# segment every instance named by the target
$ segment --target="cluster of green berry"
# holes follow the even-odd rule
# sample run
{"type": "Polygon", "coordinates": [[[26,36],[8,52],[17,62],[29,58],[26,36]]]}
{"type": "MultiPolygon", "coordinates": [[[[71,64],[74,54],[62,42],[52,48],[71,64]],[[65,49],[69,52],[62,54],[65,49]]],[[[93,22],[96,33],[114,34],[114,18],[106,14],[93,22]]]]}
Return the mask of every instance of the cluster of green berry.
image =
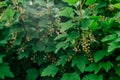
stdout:
{"type": "Polygon", "coordinates": [[[13,45],[16,39],[17,33],[15,30],[13,33],[12,31],[11,40],[9,40],[6,46],[7,46],[6,51],[8,52],[11,48],[15,47],[13,45]]]}
{"type": "Polygon", "coordinates": [[[82,49],[85,53],[85,56],[87,56],[90,62],[93,62],[93,58],[91,50],[91,45],[90,47],[91,43],[91,42],[95,42],[95,38],[93,34],[92,36],[92,32],[88,30],[86,30],[82,32],[82,36],[81,43],[82,49]]]}

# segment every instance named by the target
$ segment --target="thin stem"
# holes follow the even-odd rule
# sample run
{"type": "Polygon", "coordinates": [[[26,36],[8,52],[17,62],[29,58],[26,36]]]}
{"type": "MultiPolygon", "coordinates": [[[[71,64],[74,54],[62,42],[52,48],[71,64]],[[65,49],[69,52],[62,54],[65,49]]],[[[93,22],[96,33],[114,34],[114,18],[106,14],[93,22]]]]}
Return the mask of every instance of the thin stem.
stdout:
{"type": "Polygon", "coordinates": [[[80,2],[80,10],[79,8],[80,16],[80,21],[82,21],[82,9],[85,2],[85,0],[83,0],[83,2],[80,0],[79,0],[80,2]]]}
{"type": "Polygon", "coordinates": [[[85,2],[85,0],[82,2],[82,0],[79,0],[80,3],[79,12],[80,15],[78,16],[80,17],[79,22],[80,23],[79,30],[79,34],[81,34],[81,33],[80,30],[81,32],[81,27],[82,15],[83,15],[82,12],[83,5],[85,2]]]}

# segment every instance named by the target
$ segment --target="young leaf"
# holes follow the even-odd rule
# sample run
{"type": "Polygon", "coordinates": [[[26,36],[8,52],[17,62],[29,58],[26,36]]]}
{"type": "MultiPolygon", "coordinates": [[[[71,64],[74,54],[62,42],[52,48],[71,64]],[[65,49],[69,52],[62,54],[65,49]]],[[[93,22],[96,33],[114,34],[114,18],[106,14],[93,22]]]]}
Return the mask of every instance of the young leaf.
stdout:
{"type": "Polygon", "coordinates": [[[27,70],[27,75],[26,80],[36,80],[39,74],[38,70],[34,69],[36,68],[32,68],[27,70]]]}
{"type": "Polygon", "coordinates": [[[95,31],[97,29],[99,24],[98,25],[98,21],[97,23],[96,21],[92,23],[91,26],[90,26],[93,31],[95,31]]]}
{"type": "Polygon", "coordinates": [[[70,5],[74,5],[75,7],[75,4],[80,0],[63,0],[61,1],[66,2],[70,5]]]}
{"type": "Polygon", "coordinates": [[[10,26],[12,22],[11,22],[13,19],[15,12],[15,11],[12,7],[8,7],[5,11],[5,13],[3,13],[0,21],[5,21],[6,22],[5,26],[10,26]]]}
{"type": "Polygon", "coordinates": [[[114,3],[114,8],[119,9],[120,9],[120,3],[116,3],[115,5],[114,3]]]}
{"type": "Polygon", "coordinates": [[[57,67],[54,65],[50,65],[46,68],[45,68],[41,74],[41,76],[50,76],[54,77],[58,71],[58,67],[57,67]]]}
{"type": "Polygon", "coordinates": [[[86,64],[88,64],[88,61],[86,57],[84,56],[77,56],[73,58],[72,62],[71,66],[72,64],[72,67],[76,66],[83,74],[84,70],[85,72],[86,64]]]}
{"type": "Polygon", "coordinates": [[[87,0],[85,4],[87,5],[91,5],[91,4],[95,3],[96,0],[87,0]]]}
{"type": "Polygon", "coordinates": [[[76,73],[64,73],[61,79],[59,80],[80,80],[80,76],[76,73]]]}
{"type": "Polygon", "coordinates": [[[6,3],[2,1],[1,3],[0,1],[0,8],[7,6],[7,4],[6,3]]]}

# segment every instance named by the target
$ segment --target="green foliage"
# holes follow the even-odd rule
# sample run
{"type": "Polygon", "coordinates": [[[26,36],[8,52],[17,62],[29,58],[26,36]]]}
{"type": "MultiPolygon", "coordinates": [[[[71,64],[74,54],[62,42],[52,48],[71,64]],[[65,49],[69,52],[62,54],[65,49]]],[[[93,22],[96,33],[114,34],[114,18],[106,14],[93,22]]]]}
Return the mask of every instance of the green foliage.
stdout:
{"type": "Polygon", "coordinates": [[[10,77],[14,77],[13,73],[11,72],[10,68],[7,64],[3,63],[1,63],[0,66],[0,77],[1,79],[5,79],[6,76],[10,77]]]}
{"type": "Polygon", "coordinates": [[[98,64],[92,63],[94,64],[91,64],[87,67],[86,67],[85,71],[93,72],[93,70],[95,74],[99,72],[100,69],[98,64]]]}
{"type": "Polygon", "coordinates": [[[81,80],[78,74],[76,73],[64,73],[61,79],[59,80],[81,80]]]}
{"type": "Polygon", "coordinates": [[[98,76],[94,74],[89,74],[85,76],[82,80],[103,80],[103,76],[102,75],[98,76]]]}
{"type": "Polygon", "coordinates": [[[26,80],[36,80],[39,74],[38,70],[37,70],[34,68],[27,70],[27,75],[26,80]]]}
{"type": "Polygon", "coordinates": [[[91,5],[91,4],[95,3],[96,0],[87,0],[85,4],[87,5],[91,5]]]}
{"type": "Polygon", "coordinates": [[[0,35],[1,33],[0,42],[0,79],[5,80],[63,80],[120,80],[120,54],[119,56],[120,50],[120,11],[119,13],[120,7],[120,0],[29,0],[2,0],[0,3],[0,35]]]}
{"type": "Polygon", "coordinates": [[[68,30],[74,26],[74,24],[70,21],[62,23],[61,24],[61,32],[66,32],[64,31],[68,30]]]}
{"type": "Polygon", "coordinates": [[[75,56],[77,57],[73,58],[72,63],[72,67],[75,66],[83,73],[85,71],[86,65],[88,62],[88,60],[83,56],[78,56],[80,57],[75,56]]]}
{"type": "Polygon", "coordinates": [[[50,76],[54,77],[57,72],[58,72],[58,68],[54,65],[50,65],[46,68],[45,68],[41,74],[41,76],[50,76]]]}
{"type": "Polygon", "coordinates": [[[97,51],[94,55],[94,61],[97,62],[104,58],[105,56],[109,56],[110,52],[109,54],[108,52],[104,50],[101,50],[97,51]]]}
{"type": "Polygon", "coordinates": [[[114,40],[116,39],[116,34],[111,34],[113,35],[108,35],[102,39],[102,43],[103,42],[114,40]]]}
{"type": "Polygon", "coordinates": [[[3,63],[3,57],[4,57],[6,56],[1,54],[0,57],[0,63],[3,63]]]}
{"type": "Polygon", "coordinates": [[[120,3],[117,3],[115,4],[114,5],[115,8],[120,9],[120,3]]]}
{"type": "Polygon", "coordinates": [[[110,44],[109,42],[108,52],[110,52],[118,48],[120,48],[120,44],[117,42],[111,42],[110,44]]]}
{"type": "Polygon", "coordinates": [[[56,15],[59,16],[64,16],[70,18],[68,17],[73,17],[74,16],[73,9],[69,7],[65,7],[65,9],[61,11],[56,15]]]}
{"type": "Polygon", "coordinates": [[[81,30],[82,29],[83,30],[88,30],[91,25],[92,25],[93,21],[94,20],[87,19],[83,19],[82,24],[81,30]]]}
{"type": "Polygon", "coordinates": [[[120,60],[120,54],[116,59],[116,60],[120,60]]]}
{"type": "Polygon", "coordinates": [[[107,61],[108,62],[103,62],[99,63],[101,69],[102,66],[103,70],[104,68],[107,73],[111,68],[112,66],[113,68],[113,64],[111,62],[107,61]]]}
{"type": "Polygon", "coordinates": [[[70,5],[74,5],[80,0],[63,0],[61,1],[66,2],[70,5]]]}

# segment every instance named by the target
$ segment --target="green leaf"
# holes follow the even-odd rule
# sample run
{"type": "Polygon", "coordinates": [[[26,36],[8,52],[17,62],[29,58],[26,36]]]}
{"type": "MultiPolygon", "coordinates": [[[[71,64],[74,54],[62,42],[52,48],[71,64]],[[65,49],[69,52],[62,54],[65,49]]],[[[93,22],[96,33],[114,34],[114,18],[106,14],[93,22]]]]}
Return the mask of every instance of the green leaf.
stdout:
{"type": "Polygon", "coordinates": [[[56,48],[55,53],[57,53],[62,47],[62,49],[66,49],[69,45],[69,43],[67,42],[59,42],[56,46],[56,48]]]}
{"type": "Polygon", "coordinates": [[[103,80],[103,76],[102,75],[98,76],[94,74],[87,74],[89,75],[85,75],[82,80],[103,80]]]}
{"type": "Polygon", "coordinates": [[[54,39],[57,40],[58,40],[62,38],[65,38],[69,35],[67,34],[60,34],[54,39]]]}
{"type": "Polygon", "coordinates": [[[86,64],[88,64],[88,61],[86,57],[84,56],[75,56],[72,61],[72,65],[71,63],[72,67],[76,66],[83,74],[84,70],[85,72],[86,64]]]}
{"type": "Polygon", "coordinates": [[[91,5],[91,4],[95,3],[96,0],[87,0],[85,4],[87,5],[91,5]]]}
{"type": "Polygon", "coordinates": [[[50,76],[54,77],[58,71],[58,68],[54,65],[50,65],[46,68],[45,68],[41,74],[41,76],[50,76]]]}
{"type": "Polygon", "coordinates": [[[79,75],[76,73],[64,73],[61,79],[59,80],[81,80],[79,75]]]}
{"type": "Polygon", "coordinates": [[[0,29],[3,29],[4,27],[4,25],[0,23],[0,29]]]}
{"type": "Polygon", "coordinates": [[[96,73],[101,69],[99,69],[99,65],[94,63],[92,64],[91,64],[87,67],[86,67],[85,71],[89,71],[90,72],[94,71],[96,75],[96,73]]]}
{"type": "Polygon", "coordinates": [[[84,30],[88,30],[88,29],[92,24],[94,21],[90,19],[85,18],[85,19],[82,20],[82,25],[81,29],[84,30]]]}
{"type": "Polygon", "coordinates": [[[94,21],[91,25],[92,26],[90,26],[93,31],[95,31],[98,27],[99,23],[98,25],[98,22],[94,21]]]}
{"type": "Polygon", "coordinates": [[[114,8],[119,9],[120,9],[120,3],[116,3],[115,5],[114,3],[114,8]]]}
{"type": "Polygon", "coordinates": [[[56,64],[57,66],[60,65],[64,66],[66,64],[67,60],[66,61],[67,55],[62,55],[64,56],[60,56],[60,58],[57,62],[56,64]]]}
{"type": "Polygon", "coordinates": [[[0,3],[0,8],[7,6],[7,4],[3,1],[1,2],[0,3]]]}
{"type": "Polygon", "coordinates": [[[96,80],[103,80],[103,75],[99,75],[96,80]]]}
{"type": "Polygon", "coordinates": [[[26,80],[36,80],[39,75],[38,69],[37,71],[35,68],[32,68],[27,70],[27,75],[26,80]]]}
{"type": "Polygon", "coordinates": [[[71,31],[66,39],[66,42],[72,42],[70,43],[75,44],[77,38],[78,40],[79,37],[79,33],[76,31],[71,31]]]}
{"type": "Polygon", "coordinates": [[[117,67],[114,67],[116,75],[117,74],[120,78],[120,67],[119,66],[115,66],[117,67]]]}
{"type": "Polygon", "coordinates": [[[13,19],[14,13],[15,15],[15,10],[12,9],[12,7],[8,7],[5,11],[5,12],[2,16],[1,21],[7,21],[13,19]]]}
{"type": "Polygon", "coordinates": [[[113,42],[107,44],[109,44],[108,48],[108,52],[111,52],[118,48],[120,48],[120,46],[119,42],[118,42],[113,41],[113,42]]]}
{"type": "Polygon", "coordinates": [[[120,54],[116,59],[116,60],[120,60],[120,54]]]}
{"type": "Polygon", "coordinates": [[[65,9],[61,11],[56,15],[59,16],[66,16],[64,17],[72,18],[74,16],[73,9],[69,7],[65,7],[65,9]]]}
{"type": "Polygon", "coordinates": [[[63,0],[61,1],[66,2],[70,5],[74,5],[75,7],[75,4],[80,0],[63,0]]]}
{"type": "Polygon", "coordinates": [[[95,21],[95,22],[100,20],[101,17],[96,15],[97,16],[92,15],[94,16],[89,16],[90,18],[91,19],[95,21]]]}
{"type": "Polygon", "coordinates": [[[52,40],[51,42],[49,39],[49,41],[45,46],[45,53],[51,52],[55,51],[55,43],[54,45],[52,40]]]}
{"type": "Polygon", "coordinates": [[[5,57],[5,55],[1,54],[0,55],[0,63],[3,63],[3,57],[5,57]]]}
{"type": "Polygon", "coordinates": [[[40,44],[40,41],[37,41],[37,43],[33,45],[33,51],[35,52],[40,51],[44,51],[45,49],[45,45],[42,41],[40,44]]]}
{"type": "Polygon", "coordinates": [[[120,78],[116,76],[113,76],[108,79],[110,80],[120,80],[120,78]]]}
{"type": "Polygon", "coordinates": [[[39,65],[40,65],[47,61],[47,59],[44,59],[44,54],[37,54],[37,56],[35,58],[35,62],[39,65]]]}
{"type": "Polygon", "coordinates": [[[93,55],[95,63],[96,62],[97,62],[104,58],[104,57],[108,55],[108,52],[104,50],[100,50],[98,51],[93,55]]]}
{"type": "Polygon", "coordinates": [[[120,42],[120,37],[119,37],[114,41],[116,42],[120,42]]]}
{"type": "Polygon", "coordinates": [[[24,36],[23,33],[19,33],[16,38],[15,43],[14,41],[14,45],[20,45],[24,36]]]}
{"type": "Polygon", "coordinates": [[[24,50],[26,51],[22,50],[24,51],[20,50],[18,53],[18,59],[28,58],[29,56],[29,50],[24,50]]]}
{"type": "Polygon", "coordinates": [[[108,35],[103,38],[102,41],[103,42],[114,40],[118,37],[117,36],[116,34],[111,34],[113,35],[108,35]]]}
{"type": "Polygon", "coordinates": [[[105,62],[103,62],[99,63],[100,68],[106,69],[105,70],[107,73],[113,66],[113,64],[109,61],[105,62]]]}
{"type": "Polygon", "coordinates": [[[120,37],[120,31],[116,31],[117,36],[120,37]]]}
{"type": "Polygon", "coordinates": [[[115,0],[115,1],[120,3],[120,0],[115,0]]]}
{"type": "Polygon", "coordinates": [[[63,32],[73,27],[74,25],[75,24],[70,21],[66,21],[68,22],[61,23],[61,27],[60,31],[63,32]]]}
{"type": "Polygon", "coordinates": [[[0,78],[3,79],[5,78],[5,76],[13,78],[14,76],[10,69],[10,67],[6,64],[0,64],[0,78]]]}
{"type": "Polygon", "coordinates": [[[1,46],[7,44],[7,40],[5,38],[4,40],[0,40],[0,44],[1,46]]]}

